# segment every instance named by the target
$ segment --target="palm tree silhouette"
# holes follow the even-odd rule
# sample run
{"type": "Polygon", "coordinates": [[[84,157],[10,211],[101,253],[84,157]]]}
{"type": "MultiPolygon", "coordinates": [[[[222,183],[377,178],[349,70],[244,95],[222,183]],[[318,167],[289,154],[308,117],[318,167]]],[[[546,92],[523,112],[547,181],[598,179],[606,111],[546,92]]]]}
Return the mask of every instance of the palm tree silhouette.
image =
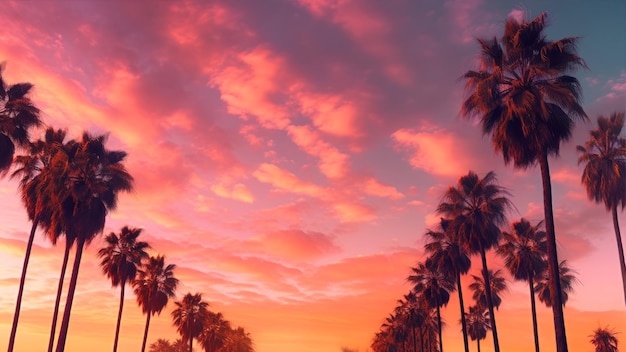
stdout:
{"type": "Polygon", "coordinates": [[[14,163],[17,167],[11,175],[12,178],[19,178],[21,197],[32,224],[28,241],[21,275],[11,333],[8,348],[8,352],[13,350],[17,330],[26,275],[35,235],[36,229],[40,226],[44,229],[44,233],[55,243],[58,234],[50,228],[52,209],[58,204],[53,194],[45,193],[45,184],[50,178],[50,164],[58,150],[63,147],[66,131],[49,128],[45,130],[45,138],[28,144],[26,154],[16,156],[14,163]]]}
{"type": "Polygon", "coordinates": [[[224,352],[252,352],[254,351],[252,339],[249,333],[242,327],[236,327],[238,328],[230,330],[230,331],[226,340],[226,344],[223,349],[224,352]]]}
{"type": "Polygon", "coordinates": [[[412,268],[412,273],[407,280],[414,285],[413,290],[424,298],[428,303],[430,308],[435,308],[437,312],[438,331],[439,343],[439,351],[443,352],[442,333],[442,324],[440,310],[441,307],[447,305],[450,298],[450,292],[454,291],[455,287],[454,279],[447,276],[440,272],[433,262],[427,260],[426,263],[418,263],[417,266],[412,268]]]}
{"type": "Polygon", "coordinates": [[[122,191],[131,191],[133,178],[127,172],[122,163],[126,156],[124,151],[110,151],[105,148],[106,135],[94,137],[84,132],[81,141],[73,145],[68,151],[66,164],[67,172],[58,176],[56,187],[62,197],[61,206],[57,210],[64,232],[76,236],[77,247],[62,321],[57,344],[56,351],[60,352],[64,351],[73,301],[83,249],[85,245],[90,243],[103,230],[107,213],[116,208],[118,193],[122,191]]]}
{"type": "Polygon", "coordinates": [[[534,279],[539,275],[545,272],[547,265],[545,258],[547,249],[545,232],[540,229],[544,222],[539,222],[536,226],[532,226],[528,220],[522,218],[511,225],[512,233],[503,232],[503,241],[497,249],[498,254],[504,257],[505,265],[511,274],[515,279],[528,282],[530,291],[531,309],[533,328],[535,347],[535,351],[539,352],[539,348],[538,331],[536,313],[536,306],[534,294],[534,279]]]}
{"type": "Polygon", "coordinates": [[[426,231],[425,235],[428,241],[425,245],[424,249],[430,256],[429,258],[440,272],[456,281],[456,287],[459,297],[461,320],[465,351],[469,352],[469,348],[462,291],[461,276],[467,273],[471,266],[471,260],[468,253],[462,245],[457,235],[450,226],[450,220],[441,219],[437,230],[430,230],[426,231]]]}
{"type": "Polygon", "coordinates": [[[199,334],[198,339],[203,348],[207,352],[213,352],[222,351],[223,347],[226,345],[229,334],[232,329],[229,321],[225,320],[223,314],[219,312],[215,313],[208,310],[202,329],[199,334]]]}
{"type": "Polygon", "coordinates": [[[173,264],[165,265],[165,256],[157,256],[155,257],[150,257],[138,271],[136,279],[132,281],[133,291],[137,298],[138,305],[142,308],[143,313],[147,315],[141,351],[145,351],[151,315],[160,314],[167,304],[170,299],[175,297],[175,292],[180,281],[174,277],[174,270],[177,266],[173,264]]]}
{"type": "Polygon", "coordinates": [[[477,341],[477,351],[480,352],[480,339],[486,339],[487,331],[491,329],[491,323],[488,312],[485,307],[480,305],[470,306],[466,315],[466,319],[468,327],[468,334],[471,339],[477,341]]]}
{"type": "MultiPolygon", "coordinates": [[[[558,156],[560,143],[570,138],[574,124],[574,118],[588,119],[581,105],[581,88],[577,79],[566,74],[586,65],[576,52],[577,37],[570,37],[548,42],[544,33],[547,23],[547,14],[543,13],[529,22],[519,21],[512,16],[507,18],[503,37],[499,39],[478,39],[481,50],[479,70],[465,72],[466,90],[470,93],[462,107],[462,115],[468,117],[479,116],[483,132],[491,135],[494,149],[502,154],[506,165],[512,160],[515,167],[524,169],[539,163],[542,177],[544,210],[547,238],[549,272],[554,285],[551,289],[553,301],[560,302],[558,282],[558,262],[552,205],[552,197],[548,155],[558,156]]],[[[553,307],[557,352],[567,352],[567,343],[562,306],[559,302],[553,307]]]]}
{"type": "Polygon", "coordinates": [[[616,333],[612,331],[607,327],[605,328],[599,328],[594,331],[590,341],[595,347],[595,352],[618,352],[618,340],[615,335],[616,333]]]}
{"type": "Polygon", "coordinates": [[[626,304],[626,264],[618,219],[617,209],[626,207],[626,138],[620,137],[624,124],[625,114],[621,112],[611,114],[609,118],[597,116],[598,128],[590,131],[590,137],[584,146],[577,146],[577,150],[581,153],[577,163],[586,163],[582,177],[582,182],[586,189],[589,199],[599,203],[604,203],[606,210],[611,211],[616,239],[622,277],[624,299],[626,304]]]}
{"type": "Polygon", "coordinates": [[[2,76],[6,63],[2,62],[0,65],[0,176],[5,175],[12,163],[16,147],[28,147],[29,141],[29,130],[34,127],[39,127],[42,123],[39,116],[40,112],[34,105],[28,96],[33,86],[31,83],[19,83],[11,85],[7,84],[2,76]]]}
{"type": "Polygon", "coordinates": [[[138,236],[141,234],[142,230],[138,228],[130,228],[127,225],[120,230],[119,236],[115,233],[111,233],[105,237],[106,246],[102,248],[98,251],[98,256],[102,258],[101,265],[103,273],[110,279],[113,287],[121,286],[120,297],[120,302],[117,320],[113,351],[117,351],[124,299],[124,295],[126,283],[131,282],[135,279],[138,267],[141,266],[143,260],[149,257],[146,251],[150,246],[147,242],[137,241],[138,236]]]}
{"type": "Polygon", "coordinates": [[[501,234],[499,226],[506,223],[506,211],[513,206],[507,197],[509,193],[497,184],[496,175],[492,172],[487,173],[483,178],[479,178],[472,170],[466,175],[461,177],[457,182],[457,186],[450,186],[444,195],[442,200],[437,209],[438,213],[451,220],[450,227],[457,235],[459,240],[469,253],[476,253],[480,254],[486,288],[487,306],[489,310],[495,351],[500,352],[495,317],[493,306],[491,288],[489,281],[486,251],[496,246],[499,242],[501,234]]]}
{"type": "Polygon", "coordinates": [[[468,286],[473,291],[472,297],[479,306],[488,307],[488,292],[490,290],[492,304],[494,308],[498,309],[502,302],[501,293],[507,289],[505,278],[502,275],[502,269],[495,270],[497,271],[488,270],[487,276],[483,271],[482,276],[471,275],[472,279],[472,283],[468,286]],[[485,276],[489,278],[489,285],[491,289],[489,290],[485,280],[485,276]]]}
{"type": "MultiPolygon", "coordinates": [[[[569,297],[569,293],[573,292],[573,284],[578,281],[574,274],[576,272],[568,267],[567,260],[562,260],[559,265],[559,272],[562,302],[563,306],[565,305],[569,297]]],[[[551,279],[547,272],[541,275],[535,287],[535,292],[540,301],[544,303],[548,307],[553,307],[553,302],[550,290],[551,279]]]]}
{"type": "Polygon", "coordinates": [[[189,351],[192,352],[193,340],[199,336],[209,315],[208,308],[209,304],[202,300],[202,296],[199,292],[194,294],[188,293],[183,297],[182,301],[175,302],[176,307],[172,312],[173,323],[183,339],[189,341],[189,351]]]}

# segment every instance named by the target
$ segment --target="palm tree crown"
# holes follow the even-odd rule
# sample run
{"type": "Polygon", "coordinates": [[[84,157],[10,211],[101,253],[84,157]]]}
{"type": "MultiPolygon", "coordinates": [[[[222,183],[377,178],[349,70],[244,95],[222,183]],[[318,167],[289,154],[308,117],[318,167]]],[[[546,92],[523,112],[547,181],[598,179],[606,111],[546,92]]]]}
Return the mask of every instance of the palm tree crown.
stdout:
{"type": "MultiPolygon", "coordinates": [[[[567,260],[562,260],[559,265],[559,272],[562,301],[562,304],[565,305],[569,297],[569,293],[573,292],[574,288],[573,284],[579,281],[574,274],[577,273],[568,266],[567,260]]],[[[540,301],[544,303],[548,307],[553,307],[553,301],[550,292],[550,283],[551,279],[546,271],[540,277],[535,287],[535,291],[540,301]]]]}
{"type": "MultiPolygon", "coordinates": [[[[497,271],[488,270],[489,281],[491,288],[490,292],[493,305],[496,309],[501,305],[502,301],[500,294],[507,289],[505,278],[502,275],[501,269],[495,270],[497,271]]],[[[480,305],[484,307],[488,307],[487,293],[487,289],[484,278],[485,276],[484,272],[482,276],[471,275],[473,280],[469,287],[473,292],[472,298],[480,305]]]]}
{"type": "Polygon", "coordinates": [[[614,332],[608,328],[601,328],[595,329],[590,341],[595,347],[595,352],[618,352],[618,340],[614,332]]]}
{"type": "Polygon", "coordinates": [[[175,302],[176,307],[172,312],[173,323],[182,338],[189,341],[190,351],[193,343],[193,339],[198,337],[202,331],[209,316],[208,303],[202,300],[202,295],[199,293],[193,294],[187,293],[181,301],[175,302]]]}

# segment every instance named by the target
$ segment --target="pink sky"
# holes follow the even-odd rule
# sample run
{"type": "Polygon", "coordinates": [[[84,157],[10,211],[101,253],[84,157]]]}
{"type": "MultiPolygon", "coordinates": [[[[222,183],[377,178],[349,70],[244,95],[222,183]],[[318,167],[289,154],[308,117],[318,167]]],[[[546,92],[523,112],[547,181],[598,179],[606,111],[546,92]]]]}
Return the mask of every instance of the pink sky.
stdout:
{"type": "MultiPolygon", "coordinates": [[[[547,9],[551,15],[548,37],[581,36],[579,52],[591,69],[576,73],[583,86],[585,110],[590,117],[626,110],[626,5],[619,1],[555,3],[474,0],[418,1],[295,0],[239,1],[122,2],[118,1],[3,1],[0,59],[8,62],[4,77],[10,83],[29,81],[35,84],[33,97],[47,126],[67,128],[74,138],[84,129],[97,133],[110,132],[109,147],[128,151],[127,167],[136,180],[135,192],[121,197],[118,210],[108,216],[105,234],[127,225],[144,228],[144,240],[178,267],[175,273],[182,283],[177,296],[198,291],[233,323],[249,330],[258,352],[309,351],[339,351],[342,346],[365,350],[387,314],[411,287],[404,281],[412,265],[422,258],[423,232],[439,218],[433,213],[445,188],[471,169],[482,175],[494,169],[501,184],[509,189],[518,212],[510,213],[510,221],[525,217],[537,222],[543,215],[539,169],[521,171],[506,167],[478,126],[459,117],[464,85],[458,78],[474,66],[478,50],[474,37],[500,35],[506,15],[534,16],[547,9]]],[[[564,311],[572,351],[591,351],[587,336],[597,327],[609,325],[626,335],[626,317],[611,219],[602,206],[590,204],[580,183],[575,146],[584,142],[593,123],[579,123],[570,142],[562,146],[561,157],[551,162],[559,255],[578,272],[579,282],[564,311]]],[[[66,351],[107,351],[112,347],[119,293],[100,272],[95,254],[104,242],[97,238],[83,257],[66,351]]],[[[16,346],[16,351],[40,351],[46,347],[62,250],[37,237],[29,270],[16,346]]],[[[14,180],[0,180],[0,254],[4,269],[0,274],[0,347],[7,343],[29,225],[14,180]]],[[[527,287],[509,279],[510,288],[497,315],[503,351],[527,351],[533,347],[527,287]]],[[[127,295],[119,350],[139,350],[145,320],[132,295],[127,295]]],[[[453,298],[445,312],[444,349],[457,350],[462,347],[457,303],[453,298]]],[[[169,317],[172,304],[151,323],[149,340],[178,337],[169,317]]],[[[554,351],[550,309],[539,308],[542,351],[554,351]]],[[[493,257],[494,269],[503,262],[493,257]]],[[[488,352],[491,341],[482,344],[488,352]]]]}

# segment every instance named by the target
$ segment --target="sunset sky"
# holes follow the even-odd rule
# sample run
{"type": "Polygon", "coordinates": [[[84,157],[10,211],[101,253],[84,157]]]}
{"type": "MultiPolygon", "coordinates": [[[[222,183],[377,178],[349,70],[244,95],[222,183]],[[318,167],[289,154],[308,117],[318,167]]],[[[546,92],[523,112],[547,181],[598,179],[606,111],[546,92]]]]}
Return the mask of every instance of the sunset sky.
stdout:
{"type": "MultiPolygon", "coordinates": [[[[213,309],[251,333],[257,352],[302,352],[339,351],[342,346],[365,350],[397,300],[412,288],[405,281],[411,266],[422,258],[423,233],[440,218],[434,212],[444,190],[471,169],[481,176],[492,169],[511,194],[516,210],[508,215],[512,222],[523,216],[537,223],[543,216],[539,168],[517,170],[505,165],[475,122],[462,119],[459,113],[464,94],[461,74],[476,67],[478,47],[474,38],[501,36],[506,16],[532,18],[547,10],[550,16],[549,39],[580,35],[579,53],[590,68],[576,73],[583,87],[584,107],[592,121],[578,123],[570,142],[562,146],[561,158],[551,160],[557,241],[560,259],[567,259],[581,280],[564,308],[570,351],[592,351],[588,336],[598,327],[613,326],[626,347],[626,316],[612,221],[603,206],[590,203],[581,184],[575,146],[584,143],[597,115],[626,110],[626,4],[623,0],[573,1],[427,0],[299,0],[161,1],[1,1],[0,60],[8,61],[3,77],[10,83],[29,81],[35,85],[32,96],[47,126],[67,128],[71,137],[78,137],[83,130],[109,134],[108,147],[128,151],[126,165],[135,179],[135,192],[121,196],[118,209],[107,217],[105,234],[127,225],[144,229],[143,239],[177,268],[175,274],[182,281],[176,297],[200,291],[213,309]]],[[[83,258],[66,348],[67,352],[104,352],[112,349],[119,293],[101,273],[95,253],[104,243],[100,237],[91,243],[83,258]]],[[[30,263],[15,351],[42,351],[46,346],[64,245],[54,247],[38,234],[30,263]]],[[[17,193],[17,181],[0,180],[0,349],[7,344],[30,223],[17,193]]],[[[503,352],[519,352],[533,349],[528,286],[508,278],[510,286],[496,315],[503,352]]],[[[145,319],[130,292],[126,297],[119,351],[139,351],[145,319]]],[[[444,348],[453,352],[462,349],[458,303],[454,296],[445,312],[444,348]]],[[[148,341],[178,338],[170,319],[171,302],[161,315],[152,319],[148,341]]],[[[539,326],[542,352],[555,351],[551,310],[539,306],[539,326]]],[[[493,256],[490,266],[500,268],[503,260],[493,256]]],[[[480,345],[488,352],[492,346],[490,337],[480,345]]],[[[626,217],[619,215],[623,230],[626,217]]]]}

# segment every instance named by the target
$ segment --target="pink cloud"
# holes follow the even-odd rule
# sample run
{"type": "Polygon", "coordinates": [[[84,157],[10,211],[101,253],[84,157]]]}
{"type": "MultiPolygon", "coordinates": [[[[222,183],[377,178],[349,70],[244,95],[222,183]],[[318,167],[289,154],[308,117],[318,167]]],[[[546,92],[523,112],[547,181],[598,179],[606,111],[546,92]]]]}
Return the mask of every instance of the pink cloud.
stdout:
{"type": "Polygon", "coordinates": [[[395,187],[382,184],[377,180],[373,178],[367,178],[363,184],[363,192],[370,195],[386,198],[393,199],[400,199],[404,198],[404,195],[398,191],[395,187]]]}
{"type": "Polygon", "coordinates": [[[242,183],[237,183],[231,186],[226,184],[218,183],[211,186],[210,190],[217,195],[223,198],[227,198],[237,200],[246,203],[253,203],[255,198],[248,188],[242,183]]]}
{"type": "Polygon", "coordinates": [[[334,254],[339,252],[339,248],[333,242],[333,237],[322,233],[297,230],[283,230],[266,233],[257,238],[252,239],[245,244],[246,247],[251,246],[262,248],[264,254],[272,255],[292,261],[299,262],[304,262],[312,260],[328,254],[334,254]]]}
{"type": "Polygon", "coordinates": [[[314,131],[309,127],[305,125],[303,126],[289,126],[287,129],[290,136],[296,145],[297,145],[309,154],[318,157],[319,161],[318,165],[321,172],[327,177],[331,179],[336,179],[344,177],[348,171],[348,155],[340,152],[338,149],[329,143],[322,140],[317,132],[314,131]]]}
{"type": "Polygon", "coordinates": [[[279,168],[277,165],[263,163],[253,173],[253,175],[258,181],[270,184],[277,189],[282,191],[286,191],[298,194],[303,194],[315,198],[319,198],[324,193],[324,189],[312,183],[308,183],[300,180],[297,176],[290,172],[279,168]]]}

